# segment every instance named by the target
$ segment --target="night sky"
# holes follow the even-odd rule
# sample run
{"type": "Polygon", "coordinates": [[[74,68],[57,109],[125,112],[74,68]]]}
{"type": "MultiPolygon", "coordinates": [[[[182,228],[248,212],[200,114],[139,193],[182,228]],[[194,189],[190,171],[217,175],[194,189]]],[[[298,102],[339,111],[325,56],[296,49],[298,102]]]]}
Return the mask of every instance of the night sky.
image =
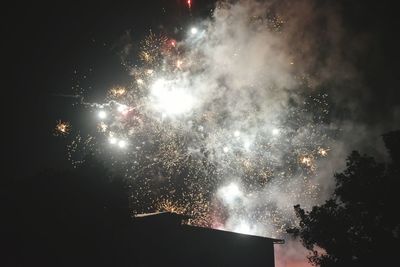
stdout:
{"type": "MultiPolygon", "coordinates": [[[[254,135],[252,115],[244,115],[240,112],[248,104],[233,106],[248,83],[246,79],[256,78],[261,87],[276,86],[279,90],[268,91],[270,102],[257,100],[266,94],[251,83],[248,99],[256,98],[254,121],[266,115],[271,121],[278,120],[280,125],[272,123],[257,128],[285,139],[269,146],[264,154],[260,147],[252,156],[262,158],[261,163],[268,165],[268,170],[255,169],[256,174],[290,169],[291,173],[279,178],[284,181],[274,188],[275,192],[293,185],[286,182],[287,175],[298,177],[305,175],[312,176],[322,189],[304,201],[305,205],[311,205],[324,199],[330,191],[332,183],[327,177],[344,164],[344,158],[352,149],[359,149],[382,158],[386,157],[380,138],[381,133],[400,128],[399,74],[398,61],[399,57],[398,16],[390,1],[339,1],[335,4],[324,1],[288,1],[271,1],[265,6],[268,19],[276,23],[273,30],[246,28],[226,29],[217,24],[233,19],[218,13],[209,31],[217,37],[210,37],[211,41],[198,44],[186,40],[184,54],[189,58],[196,58],[186,50],[191,46],[196,52],[208,55],[198,60],[206,67],[201,70],[218,83],[218,88],[238,88],[237,93],[210,100],[215,93],[200,88],[202,102],[210,101],[214,106],[206,111],[212,118],[205,128],[217,131],[215,141],[254,135]],[[228,54],[235,41],[249,50],[242,61],[234,61],[225,73],[220,68],[212,71],[207,70],[207,64],[218,63],[235,56],[228,54]],[[319,149],[327,149],[330,158],[324,161],[323,154],[318,158],[319,149]],[[265,61],[257,59],[257,48],[265,57],[265,61]],[[224,136],[226,128],[233,133],[231,137],[224,136]],[[295,156],[289,156],[276,150],[285,150],[295,156]],[[238,118],[244,120],[243,124],[231,122],[238,118]],[[294,110],[295,115],[286,115],[286,110],[294,110]],[[221,49],[219,54],[212,54],[214,48],[221,49]],[[277,156],[279,163],[268,159],[277,156]],[[246,39],[252,45],[246,46],[246,39]],[[318,116],[321,112],[329,115],[318,116]]],[[[96,125],[92,118],[98,110],[81,105],[74,89],[78,84],[83,90],[86,102],[104,104],[107,91],[118,85],[129,84],[132,80],[123,61],[124,51],[131,43],[138,44],[151,32],[183,42],[191,27],[206,28],[212,16],[216,1],[194,1],[190,11],[183,0],[163,0],[119,3],[59,3],[50,5],[43,3],[18,4],[5,10],[3,42],[8,47],[3,51],[11,74],[6,76],[5,101],[3,131],[11,134],[11,138],[5,141],[11,160],[8,177],[20,179],[45,169],[69,169],[73,166],[67,159],[67,147],[78,130],[83,134],[90,133],[96,125]],[[71,134],[66,137],[54,137],[54,129],[58,120],[71,122],[71,134]]],[[[223,154],[230,153],[231,147],[212,143],[217,151],[213,156],[223,170],[215,175],[226,177],[232,163],[223,158],[223,154]]],[[[203,190],[213,190],[223,201],[227,190],[237,191],[237,198],[242,198],[242,194],[228,178],[224,178],[222,185],[218,183],[203,190]]],[[[242,18],[254,13],[253,4],[239,4],[247,1],[230,1],[240,10],[226,8],[227,12],[242,18]]],[[[267,189],[243,179],[247,191],[257,194],[267,189]]],[[[240,228],[234,218],[243,211],[229,211],[227,222],[233,225],[230,230],[240,228]]],[[[95,151],[114,162],[122,155],[108,155],[101,146],[95,151]]],[[[131,66],[141,64],[137,56],[128,55],[131,66]]],[[[169,175],[178,173],[179,178],[184,171],[173,170],[169,175]]],[[[253,199],[243,197],[242,201],[248,201],[255,205],[253,199]]],[[[118,168],[125,169],[129,164],[120,164],[118,168]]],[[[273,203],[279,212],[281,203],[273,203]]],[[[198,75],[200,69],[189,73],[198,75]]],[[[242,172],[234,169],[235,176],[242,172]]],[[[189,135],[194,140],[200,136],[189,135]]],[[[171,116],[172,126],[176,117],[171,116]]],[[[262,138],[256,142],[264,143],[262,138]]]]}
{"type": "MultiPolygon", "coordinates": [[[[13,154],[25,163],[24,171],[30,173],[43,167],[64,165],[63,156],[60,152],[60,140],[53,138],[51,130],[58,119],[64,117],[65,112],[70,112],[70,104],[68,99],[56,98],[54,94],[69,94],[74,82],[74,70],[83,71],[91,68],[96,70],[96,86],[106,87],[115,81],[114,73],[118,75],[116,68],[118,62],[117,51],[114,47],[127,31],[131,31],[139,39],[152,29],[173,25],[184,27],[186,21],[195,19],[188,14],[184,4],[177,1],[144,1],[140,3],[124,3],[118,4],[92,3],[47,5],[40,3],[18,5],[7,10],[6,34],[5,42],[11,49],[5,56],[10,59],[12,78],[9,87],[15,97],[13,104],[18,105],[11,121],[16,132],[16,145],[13,145],[13,154]],[[111,68],[109,62],[114,63],[111,68]]],[[[397,60],[398,56],[398,41],[395,34],[398,21],[388,1],[378,5],[373,1],[348,1],[340,8],[345,19],[343,27],[359,34],[354,38],[357,43],[356,51],[360,54],[349,55],[368,86],[364,87],[361,93],[356,91],[349,101],[356,101],[360,98],[367,98],[359,113],[360,119],[370,124],[391,123],[398,112],[398,101],[395,96],[398,80],[397,60]]],[[[200,1],[194,4],[192,13],[206,15],[213,7],[213,1],[200,1]]]]}
{"type": "MultiPolygon", "coordinates": [[[[115,75],[121,75],[122,69],[118,55],[118,41],[129,31],[134,32],[135,38],[140,39],[152,29],[161,29],[180,20],[184,22],[191,19],[185,6],[179,1],[143,1],[139,4],[129,1],[118,5],[102,3],[62,3],[55,5],[48,5],[44,3],[22,4],[8,9],[7,30],[7,44],[12,49],[6,56],[10,61],[12,79],[9,86],[13,88],[10,95],[19,100],[12,101],[17,107],[11,122],[15,131],[12,136],[17,141],[12,145],[13,163],[24,162],[23,170],[14,165],[18,172],[22,171],[27,175],[43,168],[61,166],[65,168],[70,165],[65,160],[65,154],[62,150],[63,141],[53,137],[52,130],[57,121],[71,112],[71,100],[54,96],[58,94],[69,94],[77,79],[75,71],[86,74],[90,68],[96,71],[96,78],[89,82],[91,86],[103,90],[111,86],[117,80],[115,75]],[[29,138],[25,135],[29,132],[29,138]]],[[[213,1],[202,1],[201,7],[197,7],[192,13],[206,15],[212,7],[213,1]]],[[[183,26],[176,23],[177,28],[183,26]]]]}

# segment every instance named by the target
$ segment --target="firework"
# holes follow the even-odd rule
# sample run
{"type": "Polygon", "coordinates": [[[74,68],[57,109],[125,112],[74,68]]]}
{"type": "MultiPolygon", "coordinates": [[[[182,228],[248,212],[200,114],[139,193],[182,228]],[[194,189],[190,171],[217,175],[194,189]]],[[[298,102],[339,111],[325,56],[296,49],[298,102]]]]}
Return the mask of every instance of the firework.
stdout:
{"type": "Polygon", "coordinates": [[[183,214],[186,213],[186,209],[183,207],[179,206],[179,205],[174,203],[170,200],[166,199],[167,200],[162,200],[156,204],[156,208],[158,212],[171,212],[179,214],[183,214]]]}
{"type": "Polygon", "coordinates": [[[314,157],[311,155],[302,155],[301,157],[300,155],[299,161],[302,165],[306,167],[310,170],[312,171],[316,169],[314,157]]]}
{"type": "Polygon", "coordinates": [[[59,120],[56,125],[55,130],[54,128],[55,132],[54,134],[57,136],[63,136],[68,135],[71,129],[71,126],[69,122],[66,122],[59,120]]]}
{"type": "Polygon", "coordinates": [[[279,129],[275,128],[272,130],[272,135],[276,136],[279,135],[280,131],[279,129]]]}
{"type": "Polygon", "coordinates": [[[125,92],[127,92],[125,87],[120,87],[121,86],[117,87],[114,87],[109,90],[109,95],[113,98],[117,98],[121,97],[127,93],[125,92]]]}
{"type": "Polygon", "coordinates": [[[141,43],[141,50],[139,54],[139,58],[145,63],[150,64],[158,64],[162,59],[163,53],[166,52],[165,49],[167,47],[168,41],[167,37],[150,32],[146,37],[141,43]]]}
{"type": "Polygon", "coordinates": [[[101,132],[106,132],[108,128],[108,125],[106,123],[102,122],[101,121],[98,125],[98,130],[101,132]]]}
{"type": "Polygon", "coordinates": [[[150,91],[151,102],[153,103],[155,109],[159,112],[166,115],[177,115],[189,112],[193,108],[195,99],[183,88],[179,88],[174,84],[163,79],[159,79],[151,86],[150,91]]]}
{"type": "Polygon", "coordinates": [[[84,163],[85,162],[85,158],[95,147],[95,139],[94,137],[90,135],[82,136],[82,135],[78,133],[67,147],[67,158],[72,164],[74,168],[75,168],[84,163]]]}
{"type": "Polygon", "coordinates": [[[320,156],[325,157],[329,154],[328,153],[329,149],[323,148],[319,147],[321,148],[318,148],[318,151],[317,151],[320,156]]]}
{"type": "Polygon", "coordinates": [[[198,33],[198,29],[196,27],[192,27],[190,31],[190,32],[192,35],[196,35],[198,33]]]}
{"type": "MultiPolygon", "coordinates": [[[[329,108],[326,94],[300,95],[294,90],[288,92],[285,86],[275,89],[276,80],[266,82],[264,77],[275,71],[273,64],[257,75],[241,67],[242,61],[262,57],[244,46],[229,51],[230,41],[221,40],[212,27],[198,24],[201,29],[194,27],[186,29],[186,39],[178,40],[151,32],[140,44],[137,65],[128,67],[132,81],[126,85],[110,88],[103,103],[83,103],[93,115],[97,128],[85,137],[78,132],[68,147],[68,157],[74,165],[81,164],[86,154],[97,154],[110,164],[111,169],[123,174],[130,182],[132,212],[139,213],[153,211],[169,211],[191,215],[190,224],[249,233],[276,236],[281,235],[285,228],[294,224],[293,216],[287,216],[293,209],[294,204],[315,201],[319,192],[319,185],[312,180],[317,175],[319,162],[328,158],[328,146],[331,136],[326,121],[329,108]],[[290,104],[279,98],[273,98],[282,91],[292,95],[295,103],[290,104]],[[243,56],[244,50],[251,54],[243,56]],[[228,74],[235,69],[235,75],[228,74]]],[[[269,20],[251,19],[251,30],[275,28],[267,35],[273,39],[277,27],[283,23],[282,19],[269,20]]],[[[276,62],[282,57],[285,71],[290,64],[292,55],[285,57],[278,55],[276,62]]],[[[58,125],[66,125],[62,132],[68,133],[69,125],[60,121],[58,125]]],[[[190,10],[192,1],[186,1],[190,10]]],[[[297,81],[285,76],[284,80],[297,81]]],[[[238,47],[241,42],[234,42],[238,47]]]]}
{"type": "Polygon", "coordinates": [[[101,119],[106,119],[107,117],[107,112],[103,110],[99,110],[101,111],[98,111],[98,117],[101,119]]]}

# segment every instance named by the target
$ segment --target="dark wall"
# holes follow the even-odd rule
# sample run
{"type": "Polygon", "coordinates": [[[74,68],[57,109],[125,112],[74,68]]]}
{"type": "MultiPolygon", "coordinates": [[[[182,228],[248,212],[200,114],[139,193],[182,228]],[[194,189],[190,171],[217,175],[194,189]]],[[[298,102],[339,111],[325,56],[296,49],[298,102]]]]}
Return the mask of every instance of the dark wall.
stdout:
{"type": "Polygon", "coordinates": [[[132,252],[135,256],[136,261],[135,264],[139,266],[235,266],[274,266],[274,251],[273,242],[268,239],[209,229],[189,226],[166,226],[161,224],[145,225],[136,224],[132,233],[136,242],[133,243],[132,252]]]}

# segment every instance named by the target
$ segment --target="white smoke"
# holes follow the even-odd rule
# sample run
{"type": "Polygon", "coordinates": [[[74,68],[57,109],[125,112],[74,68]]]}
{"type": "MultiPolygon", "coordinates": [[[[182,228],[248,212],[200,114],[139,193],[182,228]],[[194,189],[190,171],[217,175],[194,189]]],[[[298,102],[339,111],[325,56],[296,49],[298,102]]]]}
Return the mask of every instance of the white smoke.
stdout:
{"type": "MultiPolygon", "coordinates": [[[[235,133],[243,129],[247,132],[239,137],[247,140],[247,148],[255,141],[254,137],[261,132],[267,133],[272,131],[276,136],[281,132],[274,127],[286,128],[280,122],[289,112],[289,98],[300,99],[299,95],[319,90],[319,86],[330,80],[359,82],[356,71],[351,64],[341,57],[345,35],[340,18],[333,6],[317,6],[316,1],[304,0],[300,1],[247,1],[219,2],[211,19],[198,26],[198,31],[187,38],[191,46],[192,59],[202,59],[193,63],[198,69],[198,75],[190,75],[192,86],[199,100],[212,113],[228,112],[223,122],[224,131],[235,133]]],[[[378,140],[380,132],[376,130],[373,134],[363,125],[350,125],[351,118],[341,121],[334,118],[331,123],[316,130],[310,131],[314,126],[309,124],[299,128],[291,137],[291,144],[302,143],[311,138],[315,132],[340,131],[340,137],[329,139],[329,158],[315,161],[318,171],[313,180],[319,187],[318,197],[309,197],[300,185],[305,176],[295,174],[287,181],[273,181],[264,188],[247,195],[234,183],[219,189],[218,194],[228,207],[229,217],[224,228],[234,231],[278,237],[282,237],[285,229],[277,229],[272,222],[253,220],[254,213],[261,211],[270,214],[263,217],[272,220],[279,220],[287,221],[286,227],[295,221],[292,205],[299,204],[307,208],[323,203],[331,195],[334,182],[333,175],[345,167],[345,159],[351,150],[365,147],[365,140],[378,140]],[[277,218],[270,207],[284,214],[285,218],[277,218]]],[[[284,255],[285,261],[294,261],[305,262],[306,251],[299,243],[291,241],[284,247],[279,249],[278,255],[284,255]]],[[[209,143],[212,148],[221,150],[216,155],[218,161],[223,162],[232,145],[225,145],[223,141],[211,135],[209,143]]],[[[271,160],[282,161],[286,151],[271,153],[271,160]]],[[[234,180],[228,174],[224,179],[228,182],[234,180]]],[[[278,261],[278,266],[286,266],[285,262],[278,261]]],[[[372,148],[382,148],[373,143],[372,148]]],[[[227,136],[223,133],[221,139],[227,136]]]]}
{"type": "MultiPolygon", "coordinates": [[[[241,0],[218,2],[211,18],[189,27],[186,38],[176,45],[184,47],[184,56],[179,61],[179,72],[161,71],[160,76],[150,80],[150,93],[144,108],[146,115],[157,117],[159,113],[178,129],[185,131],[191,141],[187,150],[191,157],[202,157],[202,149],[208,152],[207,160],[213,162],[218,170],[216,188],[212,188],[216,200],[225,207],[227,214],[223,229],[280,238],[285,237],[285,229],[296,224],[293,206],[298,204],[307,209],[322,203],[331,195],[334,185],[334,173],[342,170],[345,166],[345,158],[352,150],[357,149],[385,156],[379,135],[386,130],[379,126],[372,128],[359,122],[354,123],[353,117],[360,113],[359,107],[367,96],[361,93],[364,85],[355,67],[344,55],[355,48],[342,24],[338,7],[333,3],[321,3],[315,0],[283,1],[274,0],[268,1],[241,0]],[[331,112],[330,105],[336,110],[349,110],[344,117],[331,112]],[[304,164],[309,172],[292,167],[304,164]],[[323,148],[328,155],[318,155],[318,148],[323,148]],[[306,101],[314,103],[317,107],[307,107],[306,101]],[[246,173],[255,168],[257,173],[246,173]]],[[[288,262],[305,263],[306,250],[296,241],[290,241],[278,250],[278,266],[286,266],[288,262]]],[[[124,49],[124,56],[131,51],[132,45],[124,49]]]]}

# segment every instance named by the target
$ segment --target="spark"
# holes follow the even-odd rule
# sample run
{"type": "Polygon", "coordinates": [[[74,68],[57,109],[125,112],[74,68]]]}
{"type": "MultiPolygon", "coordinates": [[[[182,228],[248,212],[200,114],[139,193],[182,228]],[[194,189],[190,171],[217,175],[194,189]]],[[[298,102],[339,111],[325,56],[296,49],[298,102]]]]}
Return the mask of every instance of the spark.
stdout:
{"type": "Polygon", "coordinates": [[[272,131],[272,133],[275,137],[276,136],[280,134],[280,130],[278,128],[274,128],[272,131]]]}
{"type": "Polygon", "coordinates": [[[243,142],[243,146],[245,150],[249,150],[251,145],[251,141],[250,140],[246,140],[243,142]]]}
{"type": "Polygon", "coordinates": [[[181,60],[177,60],[176,63],[176,68],[181,69],[181,67],[183,62],[181,60]]]}
{"type": "Polygon", "coordinates": [[[306,165],[307,166],[311,166],[312,164],[312,159],[310,157],[304,156],[301,158],[301,163],[306,165]]]}
{"type": "Polygon", "coordinates": [[[196,27],[192,27],[190,31],[192,35],[196,35],[198,33],[198,29],[196,27]]]}
{"type": "Polygon", "coordinates": [[[109,137],[109,143],[113,145],[116,144],[117,144],[118,140],[114,137],[110,136],[112,137],[109,137]]]}
{"type": "Polygon", "coordinates": [[[180,206],[172,201],[168,199],[165,199],[156,204],[156,207],[157,211],[162,212],[166,211],[167,212],[171,212],[179,214],[183,214],[187,211],[186,210],[184,207],[180,206]]]}
{"type": "Polygon", "coordinates": [[[100,122],[98,126],[100,132],[104,132],[103,133],[107,131],[108,127],[108,125],[103,122],[100,122]]]}
{"type": "Polygon", "coordinates": [[[104,110],[100,110],[98,113],[98,117],[101,119],[103,119],[107,118],[107,114],[104,110]]]}
{"type": "Polygon", "coordinates": [[[166,81],[162,79],[158,79],[151,87],[151,95],[153,100],[153,104],[156,109],[157,110],[167,115],[178,115],[183,114],[189,112],[193,108],[194,104],[194,99],[187,91],[182,88],[176,88],[166,81]]]}
{"type": "Polygon", "coordinates": [[[316,168],[314,159],[312,155],[304,155],[300,157],[300,163],[305,166],[307,167],[312,171],[316,170],[314,169],[316,168]]]}
{"type": "Polygon", "coordinates": [[[109,90],[109,95],[113,97],[122,97],[126,92],[126,88],[124,87],[114,87],[109,90]]]}
{"type": "Polygon", "coordinates": [[[125,105],[119,104],[117,108],[117,111],[125,115],[126,114],[127,114],[129,108],[125,105]]]}
{"type": "Polygon", "coordinates": [[[154,34],[154,33],[150,31],[150,32],[140,44],[140,46],[141,50],[139,54],[139,58],[144,62],[151,64],[156,64],[156,65],[161,61],[163,56],[162,54],[162,50],[167,43],[168,42],[168,38],[162,35],[154,34]]]}
{"type": "Polygon", "coordinates": [[[328,154],[328,149],[323,148],[319,147],[321,148],[318,148],[318,154],[324,157],[326,157],[328,154]]]}
{"type": "Polygon", "coordinates": [[[125,140],[122,140],[118,141],[118,146],[121,148],[125,148],[127,146],[127,142],[125,140]]]}
{"type": "Polygon", "coordinates": [[[55,135],[60,135],[64,136],[68,134],[70,131],[71,127],[69,122],[64,122],[60,120],[56,122],[58,123],[57,124],[55,128],[55,135]]]}

